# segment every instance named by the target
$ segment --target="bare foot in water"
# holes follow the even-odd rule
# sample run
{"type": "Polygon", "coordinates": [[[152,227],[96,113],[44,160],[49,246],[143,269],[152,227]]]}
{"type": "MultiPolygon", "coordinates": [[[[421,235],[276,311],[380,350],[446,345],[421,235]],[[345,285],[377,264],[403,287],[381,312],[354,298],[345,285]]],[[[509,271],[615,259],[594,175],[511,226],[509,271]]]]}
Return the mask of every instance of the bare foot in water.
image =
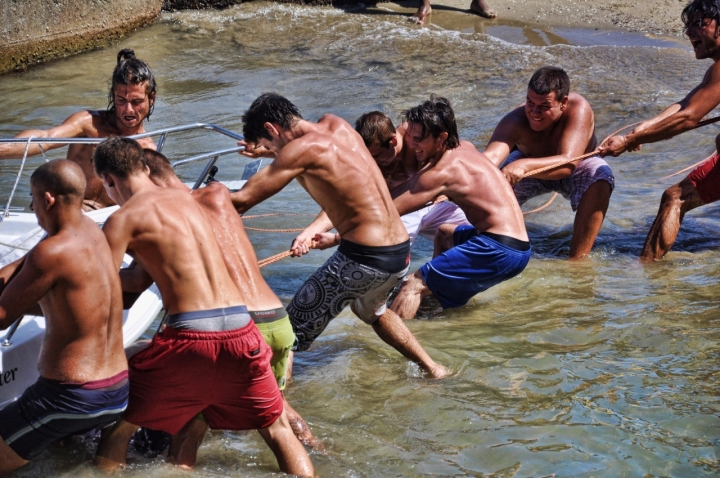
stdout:
{"type": "Polygon", "coordinates": [[[439,364],[435,364],[435,365],[428,369],[425,370],[431,378],[436,379],[441,379],[446,377],[450,375],[451,370],[439,364]]]}
{"type": "Polygon", "coordinates": [[[470,10],[478,14],[483,17],[490,19],[496,18],[497,16],[496,12],[490,9],[485,0],[472,0],[470,7],[470,10]]]}
{"type": "Polygon", "coordinates": [[[419,25],[425,24],[432,10],[430,6],[429,1],[427,2],[422,2],[417,11],[410,19],[410,20],[419,25]]]}

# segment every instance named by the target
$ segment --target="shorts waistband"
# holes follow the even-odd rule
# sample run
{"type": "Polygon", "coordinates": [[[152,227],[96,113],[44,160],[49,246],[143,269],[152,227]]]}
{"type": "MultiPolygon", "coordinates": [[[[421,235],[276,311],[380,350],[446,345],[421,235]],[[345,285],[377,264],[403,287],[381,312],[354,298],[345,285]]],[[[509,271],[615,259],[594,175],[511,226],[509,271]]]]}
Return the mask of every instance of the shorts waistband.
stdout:
{"type": "Polygon", "coordinates": [[[280,308],[258,311],[248,311],[251,317],[255,323],[270,323],[284,318],[288,316],[285,307],[280,307],[280,308]]]}
{"type": "Polygon", "coordinates": [[[224,316],[238,314],[248,313],[247,307],[244,305],[238,305],[240,306],[235,306],[224,308],[211,309],[199,311],[182,312],[175,314],[169,315],[167,319],[167,324],[169,325],[174,322],[218,317],[219,316],[224,316]]]}
{"type": "Polygon", "coordinates": [[[62,382],[41,377],[44,380],[55,383],[63,387],[78,388],[89,390],[112,389],[118,388],[117,385],[122,386],[128,379],[128,370],[124,370],[116,375],[103,379],[81,383],[71,382],[62,382]]]}
{"type": "Polygon", "coordinates": [[[202,331],[183,329],[178,329],[171,327],[166,327],[155,335],[167,339],[187,340],[202,341],[220,341],[236,339],[254,333],[259,333],[253,321],[249,321],[247,325],[233,330],[214,332],[202,331]]]}
{"type": "Polygon", "coordinates": [[[341,239],[338,251],[350,259],[360,264],[390,273],[394,273],[402,271],[409,265],[410,259],[410,241],[408,240],[399,244],[388,246],[369,246],[361,245],[345,239],[341,239]]]}
{"type": "Polygon", "coordinates": [[[526,251],[530,250],[530,242],[516,239],[509,236],[497,234],[489,232],[484,232],[479,235],[482,235],[488,237],[499,243],[517,250],[522,251],[526,251]]]}

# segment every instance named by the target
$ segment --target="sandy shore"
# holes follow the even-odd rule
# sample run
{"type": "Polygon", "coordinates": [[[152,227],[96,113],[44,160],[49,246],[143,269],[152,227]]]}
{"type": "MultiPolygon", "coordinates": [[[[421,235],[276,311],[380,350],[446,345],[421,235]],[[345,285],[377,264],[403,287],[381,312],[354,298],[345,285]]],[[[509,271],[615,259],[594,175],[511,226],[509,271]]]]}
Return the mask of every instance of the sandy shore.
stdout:
{"type": "MultiPolygon", "coordinates": [[[[498,19],[488,20],[468,13],[470,0],[431,0],[433,11],[431,22],[446,28],[452,28],[447,17],[461,14],[470,17],[474,17],[488,26],[495,25],[506,25],[531,28],[554,27],[587,28],[636,32],[653,35],[678,37],[682,34],[681,11],[688,2],[684,0],[635,0],[631,2],[623,2],[616,0],[486,0],[498,15],[498,19]]],[[[411,14],[417,9],[417,0],[401,0],[396,2],[378,3],[376,7],[411,14]]]]}

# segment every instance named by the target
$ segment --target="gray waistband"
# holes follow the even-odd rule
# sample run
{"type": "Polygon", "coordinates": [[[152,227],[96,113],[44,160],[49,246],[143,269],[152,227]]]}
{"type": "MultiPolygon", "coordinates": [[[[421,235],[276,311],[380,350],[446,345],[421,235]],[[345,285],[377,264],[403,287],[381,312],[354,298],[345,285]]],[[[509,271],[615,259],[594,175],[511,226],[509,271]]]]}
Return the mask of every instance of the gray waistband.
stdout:
{"type": "Polygon", "coordinates": [[[215,309],[206,311],[188,312],[169,315],[166,325],[175,329],[182,330],[190,330],[206,332],[218,332],[234,330],[244,327],[252,320],[245,306],[238,306],[222,309],[215,309]]]}

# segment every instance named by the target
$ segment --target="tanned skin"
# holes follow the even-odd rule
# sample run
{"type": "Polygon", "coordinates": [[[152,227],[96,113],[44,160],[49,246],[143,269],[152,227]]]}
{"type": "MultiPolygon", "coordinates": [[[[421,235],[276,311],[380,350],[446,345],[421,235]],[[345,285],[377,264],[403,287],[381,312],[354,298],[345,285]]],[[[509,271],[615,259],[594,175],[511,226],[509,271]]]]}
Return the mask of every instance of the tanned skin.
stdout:
{"type": "MultiPolygon", "coordinates": [[[[21,259],[0,270],[0,329],[5,329],[39,302],[46,324],[38,365],[40,376],[61,382],[82,383],[109,378],[127,369],[122,337],[122,293],[116,265],[105,237],[96,223],[82,213],[82,192],[85,188],[84,172],[75,164],[66,160],[52,161],[55,173],[77,186],[77,196],[60,195],[39,181],[31,181],[32,200],[31,207],[35,212],[39,225],[49,234],[21,259]]],[[[0,439],[0,477],[27,463],[0,439]]]]}
{"type": "MultiPolygon", "coordinates": [[[[233,203],[240,213],[278,192],[295,178],[321,207],[327,218],[322,213],[315,222],[317,234],[323,232],[334,226],[341,238],[365,246],[389,246],[408,241],[408,234],[393,203],[381,172],[365,146],[363,140],[350,124],[336,116],[327,114],[316,123],[299,118],[288,128],[268,122],[263,125],[272,139],[261,138],[258,145],[241,144],[248,148],[244,153],[250,157],[257,157],[258,151],[274,156],[273,162],[250,178],[241,190],[232,194],[233,203]]],[[[429,372],[442,368],[431,359],[400,319],[383,315],[371,325],[381,339],[429,372]]],[[[309,227],[307,238],[297,238],[291,247],[296,256],[308,253],[313,232],[309,227]]],[[[335,240],[321,243],[320,249],[336,244],[335,240]]]]}
{"type": "MultiPolygon", "coordinates": [[[[574,158],[595,150],[597,146],[593,113],[589,104],[581,95],[571,92],[560,101],[555,90],[543,96],[528,88],[525,104],[508,113],[499,123],[483,154],[499,167],[515,146],[527,157],[516,161],[504,167],[502,171],[511,185],[517,184],[528,172],[574,158]]],[[[596,181],[584,194],[576,212],[573,237],[569,257],[575,259],[586,256],[590,251],[604,220],[611,193],[611,185],[606,181],[596,181]]],[[[559,180],[571,175],[580,162],[576,161],[531,177],[546,180],[559,180]]]]}
{"type": "MultiPolygon", "coordinates": [[[[118,84],[115,88],[115,111],[80,111],[70,116],[61,125],[45,130],[26,130],[19,133],[16,138],[40,137],[45,138],[104,138],[116,136],[129,136],[146,132],[143,125],[144,120],[148,115],[156,97],[147,93],[147,82],[135,85],[126,85],[118,84]]],[[[95,145],[71,144],[68,149],[67,159],[76,163],[82,168],[87,183],[84,200],[95,209],[116,204],[106,193],[101,181],[95,174],[92,162],[95,145]]],[[[9,159],[22,158],[26,147],[24,143],[0,143],[0,159],[9,159]]],[[[66,146],[64,144],[44,143],[40,145],[34,143],[29,146],[28,156],[41,154],[41,147],[46,151],[66,146]]],[[[153,149],[157,148],[151,138],[145,138],[138,141],[142,147],[153,149]]]]}
{"type": "MultiPolygon", "coordinates": [[[[711,111],[720,103],[720,26],[715,19],[701,18],[692,18],[685,30],[697,59],[712,59],[713,63],[706,72],[700,84],[690,91],[684,99],[671,105],[657,116],[642,123],[625,136],[612,136],[601,149],[601,155],[618,156],[626,151],[638,151],[644,143],[652,143],[671,138],[692,129],[711,111]]],[[[687,212],[705,204],[688,177],[664,191],[658,213],[649,231],[640,256],[641,261],[650,262],[662,259],[675,242],[682,220],[687,212]]],[[[720,134],[716,139],[716,143],[720,143],[720,134]]]]}
{"type": "MultiPolygon", "coordinates": [[[[234,306],[245,304],[245,300],[230,276],[226,267],[212,228],[199,204],[186,192],[171,188],[160,188],[149,179],[147,167],[143,166],[124,178],[104,173],[101,178],[109,196],[122,207],[107,220],[103,228],[118,268],[125,251],[131,251],[135,258],[156,284],[162,295],[164,307],[169,314],[234,306]]],[[[274,453],[283,472],[312,477],[313,467],[302,445],[295,436],[284,412],[273,424],[259,431],[274,453]]],[[[97,453],[97,461],[102,468],[111,469],[125,463],[128,443],[138,426],[121,419],[109,432],[103,434],[97,453]]],[[[134,293],[140,290],[127,290],[134,293]]],[[[148,287],[148,283],[140,285],[148,287]]]]}

